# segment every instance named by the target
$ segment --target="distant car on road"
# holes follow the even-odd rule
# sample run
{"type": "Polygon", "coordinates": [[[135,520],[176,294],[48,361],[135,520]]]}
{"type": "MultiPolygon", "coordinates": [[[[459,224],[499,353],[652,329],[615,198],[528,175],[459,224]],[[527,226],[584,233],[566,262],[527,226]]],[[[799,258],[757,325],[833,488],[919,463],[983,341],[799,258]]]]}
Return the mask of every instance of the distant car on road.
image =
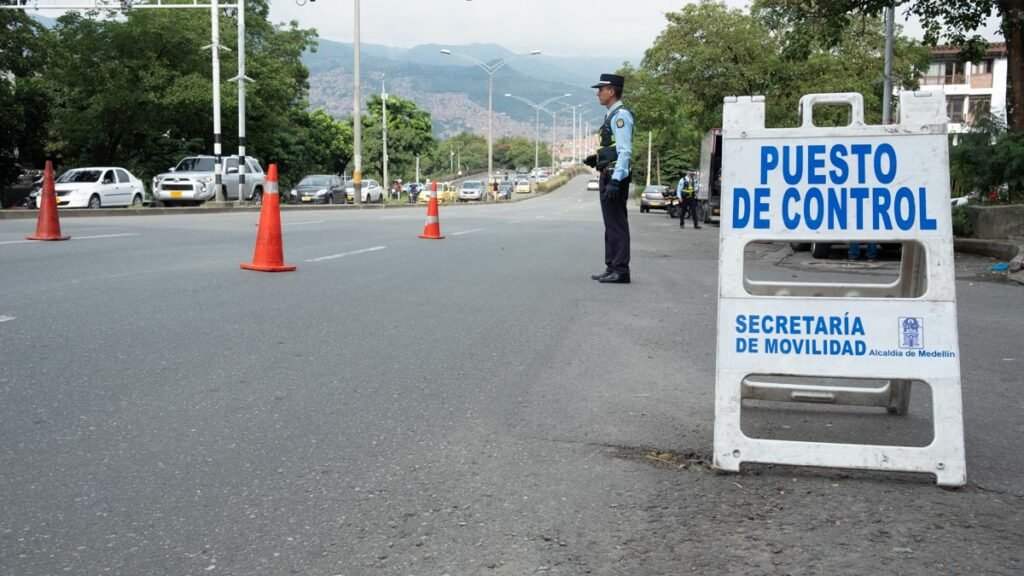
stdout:
{"type": "Polygon", "coordinates": [[[586,190],[591,191],[599,191],[599,180],[596,178],[592,178],[587,181],[586,190]]]}
{"type": "MultiPolygon", "coordinates": [[[[372,179],[365,179],[361,181],[361,199],[362,203],[384,203],[384,191],[377,181],[372,179]]],[[[346,200],[350,203],[354,202],[354,183],[351,181],[347,181],[345,187],[346,200]]]]}
{"type": "Polygon", "coordinates": [[[531,185],[529,180],[523,179],[517,179],[514,186],[515,193],[530,193],[531,189],[531,185]]]}
{"type": "Polygon", "coordinates": [[[648,212],[652,209],[663,210],[668,210],[669,202],[664,194],[668,191],[668,187],[663,185],[652,185],[645,188],[641,196],[640,213],[648,212]]]}
{"type": "Polygon", "coordinates": [[[340,177],[333,175],[320,174],[304,176],[290,193],[292,203],[331,204],[337,203],[344,204],[346,200],[343,181],[340,177]]]}
{"type": "Polygon", "coordinates": [[[470,200],[481,201],[485,200],[486,188],[484,182],[480,180],[465,180],[460,186],[458,194],[458,199],[461,203],[470,200]]]}
{"type": "Polygon", "coordinates": [[[506,199],[511,199],[513,193],[514,187],[513,183],[509,181],[504,181],[498,184],[498,198],[508,200],[506,199]]]}
{"type": "MultiPolygon", "coordinates": [[[[445,203],[455,202],[457,198],[457,191],[451,183],[447,182],[439,182],[437,185],[437,196],[438,202],[445,203]]],[[[417,203],[425,204],[428,203],[432,194],[431,186],[425,186],[421,191],[417,199],[417,203]]]]}
{"type": "MultiPolygon", "coordinates": [[[[87,167],[68,170],[56,179],[54,184],[58,208],[90,208],[142,206],[144,202],[144,185],[139,179],[123,168],[115,167],[87,167]]],[[[32,193],[35,198],[35,207],[39,207],[38,190],[32,193]]]]}

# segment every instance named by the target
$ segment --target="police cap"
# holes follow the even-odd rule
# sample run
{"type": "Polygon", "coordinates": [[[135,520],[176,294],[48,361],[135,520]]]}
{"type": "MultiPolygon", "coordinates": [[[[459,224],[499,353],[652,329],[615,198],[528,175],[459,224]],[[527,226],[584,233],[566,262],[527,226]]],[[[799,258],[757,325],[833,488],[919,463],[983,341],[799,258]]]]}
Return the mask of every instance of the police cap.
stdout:
{"type": "Polygon", "coordinates": [[[608,85],[622,87],[624,86],[624,79],[622,76],[613,74],[601,74],[599,82],[591,87],[594,88],[598,88],[608,85]]]}

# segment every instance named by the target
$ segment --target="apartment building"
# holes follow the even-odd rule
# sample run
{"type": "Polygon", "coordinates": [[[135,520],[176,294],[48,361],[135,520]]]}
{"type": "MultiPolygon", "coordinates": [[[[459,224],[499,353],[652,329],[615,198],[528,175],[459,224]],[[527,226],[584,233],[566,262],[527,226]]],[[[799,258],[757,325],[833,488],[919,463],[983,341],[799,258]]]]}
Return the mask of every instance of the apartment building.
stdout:
{"type": "Polygon", "coordinates": [[[933,48],[931,66],[921,81],[921,89],[941,90],[945,95],[949,127],[949,132],[954,134],[966,132],[978,116],[988,113],[1005,119],[1007,86],[1007,52],[1005,43],[991,43],[983,59],[977,62],[961,62],[958,58],[961,48],[953,46],[940,46],[933,48]]]}

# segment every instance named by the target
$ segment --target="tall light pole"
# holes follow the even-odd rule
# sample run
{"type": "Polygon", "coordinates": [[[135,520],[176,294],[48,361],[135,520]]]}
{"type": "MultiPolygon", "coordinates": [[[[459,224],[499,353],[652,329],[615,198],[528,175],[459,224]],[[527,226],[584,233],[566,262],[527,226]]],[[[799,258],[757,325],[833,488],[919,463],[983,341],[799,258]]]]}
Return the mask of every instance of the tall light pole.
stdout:
{"type": "Polygon", "coordinates": [[[354,143],[353,202],[361,205],[361,175],[362,161],[361,150],[362,146],[361,135],[361,101],[360,78],[360,0],[354,0],[354,38],[353,42],[354,60],[354,79],[353,86],[354,98],[353,129],[354,143]]]}
{"type": "Polygon", "coordinates": [[[387,135],[387,94],[385,86],[385,81],[382,77],[382,91],[381,95],[382,101],[382,144],[383,180],[382,184],[390,195],[390,183],[388,177],[388,158],[387,135]]]}
{"type": "Polygon", "coordinates": [[[572,93],[568,93],[550,98],[539,103],[536,103],[528,99],[508,93],[504,97],[510,97],[525,103],[533,108],[536,112],[535,149],[535,169],[539,167],[539,114],[541,110],[551,114],[544,106],[562,98],[571,97],[572,93]]]}
{"type": "Polygon", "coordinates": [[[488,75],[488,181],[493,175],[493,142],[492,121],[493,109],[492,102],[494,73],[499,69],[512,61],[524,56],[540,55],[541,50],[533,50],[528,53],[516,54],[503,59],[491,65],[486,64],[480,60],[468,55],[451,51],[450,49],[442,49],[441,53],[447,55],[451,55],[465,60],[471,62],[484,70],[488,75]]]}

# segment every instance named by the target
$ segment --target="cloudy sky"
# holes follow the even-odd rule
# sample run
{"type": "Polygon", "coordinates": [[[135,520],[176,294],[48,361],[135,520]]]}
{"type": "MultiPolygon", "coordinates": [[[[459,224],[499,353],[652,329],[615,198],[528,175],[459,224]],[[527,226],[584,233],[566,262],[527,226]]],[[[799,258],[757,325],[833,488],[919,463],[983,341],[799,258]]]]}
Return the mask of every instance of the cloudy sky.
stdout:
{"type": "MultiPolygon", "coordinates": [[[[681,0],[361,0],[361,36],[363,42],[408,47],[423,43],[458,44],[493,42],[517,52],[539,49],[550,55],[580,56],[585,55],[633,57],[641,55],[665,26],[664,13],[677,10],[688,2],[681,0]]],[[[301,26],[316,28],[322,37],[345,42],[353,41],[353,0],[271,0],[271,18],[276,22],[298,20],[301,26]]],[[[913,22],[906,24],[905,34],[919,36],[920,28],[913,22]]],[[[748,4],[748,0],[725,0],[730,7],[741,8],[748,4]]],[[[903,16],[898,14],[897,23],[902,23],[903,16]]],[[[992,32],[984,34],[992,39],[992,32]]]]}

